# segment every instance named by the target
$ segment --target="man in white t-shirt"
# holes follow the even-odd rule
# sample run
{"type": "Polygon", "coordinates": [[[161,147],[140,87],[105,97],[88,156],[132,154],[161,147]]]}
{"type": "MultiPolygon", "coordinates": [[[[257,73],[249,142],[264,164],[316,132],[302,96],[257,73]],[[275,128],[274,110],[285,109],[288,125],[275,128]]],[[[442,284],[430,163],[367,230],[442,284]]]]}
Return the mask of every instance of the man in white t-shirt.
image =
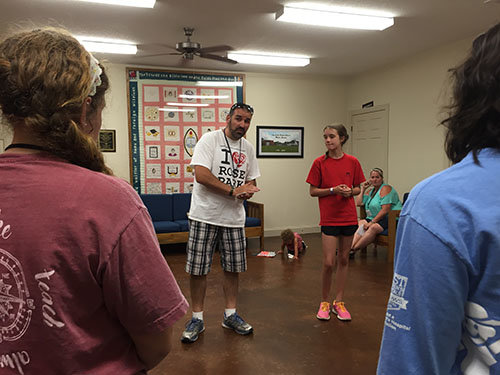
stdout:
{"type": "Polygon", "coordinates": [[[203,310],[206,287],[206,276],[210,270],[214,251],[218,244],[224,275],[223,287],[225,298],[225,309],[222,326],[231,329],[242,335],[253,333],[253,328],[236,313],[236,304],[238,289],[238,274],[246,270],[245,212],[243,203],[259,190],[256,186],[255,179],[260,176],[254,148],[244,137],[250,125],[254,110],[251,106],[243,103],[234,103],[226,119],[226,128],[205,134],[196,145],[191,163],[195,171],[195,178],[189,215],[190,228],[187,249],[186,271],[191,275],[190,285],[193,315],[181,337],[181,341],[188,343],[196,341],[200,333],[204,331],[203,310]]]}

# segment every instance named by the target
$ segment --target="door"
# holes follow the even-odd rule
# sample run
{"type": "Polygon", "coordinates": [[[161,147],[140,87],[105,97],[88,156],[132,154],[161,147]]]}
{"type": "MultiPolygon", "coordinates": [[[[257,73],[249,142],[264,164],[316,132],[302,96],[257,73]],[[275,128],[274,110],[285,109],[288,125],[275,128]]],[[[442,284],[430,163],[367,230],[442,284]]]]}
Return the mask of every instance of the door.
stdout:
{"type": "Polygon", "coordinates": [[[360,162],[366,179],[368,180],[370,171],[376,167],[381,168],[384,172],[384,180],[388,181],[389,174],[388,167],[388,119],[389,105],[383,105],[350,112],[351,136],[352,141],[351,146],[352,153],[360,162]]]}

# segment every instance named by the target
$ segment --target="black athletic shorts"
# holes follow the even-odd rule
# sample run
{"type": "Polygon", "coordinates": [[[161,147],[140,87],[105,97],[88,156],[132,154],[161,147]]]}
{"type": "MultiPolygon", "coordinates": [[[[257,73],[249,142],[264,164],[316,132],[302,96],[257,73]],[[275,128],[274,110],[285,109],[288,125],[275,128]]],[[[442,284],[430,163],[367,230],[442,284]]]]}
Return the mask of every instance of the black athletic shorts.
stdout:
{"type": "Polygon", "coordinates": [[[356,231],[358,227],[357,225],[349,225],[345,226],[321,226],[321,232],[329,236],[352,236],[356,231]]]}
{"type": "MultiPolygon", "coordinates": [[[[388,215],[387,215],[378,222],[375,224],[379,224],[383,229],[383,231],[386,231],[388,228],[388,215]]],[[[373,220],[369,219],[364,219],[368,222],[370,222],[373,220]]]]}

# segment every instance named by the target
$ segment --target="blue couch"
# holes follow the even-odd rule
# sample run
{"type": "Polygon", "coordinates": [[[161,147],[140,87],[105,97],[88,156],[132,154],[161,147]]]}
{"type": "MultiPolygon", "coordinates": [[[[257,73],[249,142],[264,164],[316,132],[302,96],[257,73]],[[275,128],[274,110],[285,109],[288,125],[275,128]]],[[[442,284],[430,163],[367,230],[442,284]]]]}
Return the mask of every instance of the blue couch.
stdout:
{"type": "MultiPolygon", "coordinates": [[[[177,243],[187,242],[188,238],[188,220],[187,213],[189,212],[191,200],[191,193],[181,193],[179,194],[141,194],[140,196],[150,214],[160,244],[177,243]]],[[[260,248],[264,249],[264,208],[263,204],[250,201],[245,201],[245,208],[247,216],[245,226],[245,233],[246,237],[260,237],[260,248]]]]}

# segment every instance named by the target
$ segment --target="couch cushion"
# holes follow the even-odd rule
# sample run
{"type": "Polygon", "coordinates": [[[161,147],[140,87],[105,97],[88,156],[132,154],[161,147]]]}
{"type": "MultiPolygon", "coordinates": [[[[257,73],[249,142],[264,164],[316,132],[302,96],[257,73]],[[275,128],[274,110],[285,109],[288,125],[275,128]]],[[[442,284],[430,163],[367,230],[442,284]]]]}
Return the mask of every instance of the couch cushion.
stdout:
{"type": "Polygon", "coordinates": [[[164,194],[141,194],[140,196],[148,210],[153,222],[160,221],[173,221],[173,202],[172,195],[164,194]]]}
{"type": "Polygon", "coordinates": [[[181,193],[172,195],[173,199],[173,221],[183,220],[187,220],[187,213],[190,209],[191,197],[191,193],[181,193]]]}
{"type": "Polygon", "coordinates": [[[171,221],[155,221],[153,222],[154,228],[156,233],[166,233],[177,232],[182,231],[180,226],[177,222],[171,221]]]}
{"type": "Polygon", "coordinates": [[[253,227],[260,226],[261,224],[261,220],[258,218],[251,217],[247,217],[245,221],[245,226],[248,227],[253,227]]]}
{"type": "Polygon", "coordinates": [[[187,219],[185,220],[176,220],[175,223],[179,225],[181,233],[182,232],[188,232],[189,230],[188,221],[187,219]]]}

